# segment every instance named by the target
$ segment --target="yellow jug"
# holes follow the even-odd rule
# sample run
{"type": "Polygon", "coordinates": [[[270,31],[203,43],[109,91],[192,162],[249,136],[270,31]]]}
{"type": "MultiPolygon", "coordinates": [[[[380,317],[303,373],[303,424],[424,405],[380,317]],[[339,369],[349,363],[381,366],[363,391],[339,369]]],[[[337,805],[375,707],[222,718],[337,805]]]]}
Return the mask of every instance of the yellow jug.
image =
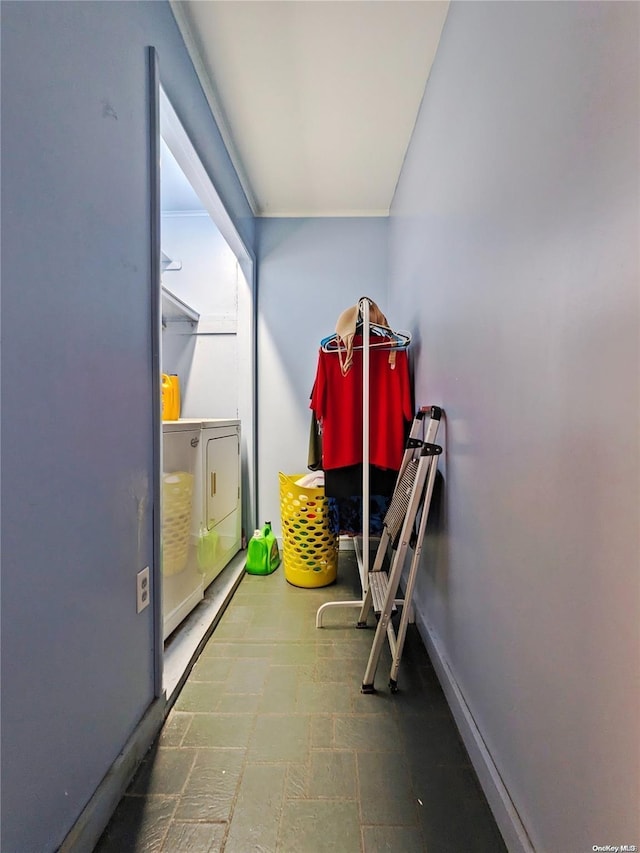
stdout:
{"type": "Polygon", "coordinates": [[[163,420],[171,420],[175,419],[173,415],[175,407],[173,401],[174,393],[174,386],[169,375],[162,373],[161,382],[162,419],[163,420]]]}
{"type": "Polygon", "coordinates": [[[173,402],[172,419],[179,420],[181,412],[181,399],[179,378],[177,374],[170,374],[169,378],[171,382],[173,393],[172,404],[173,402]]]}

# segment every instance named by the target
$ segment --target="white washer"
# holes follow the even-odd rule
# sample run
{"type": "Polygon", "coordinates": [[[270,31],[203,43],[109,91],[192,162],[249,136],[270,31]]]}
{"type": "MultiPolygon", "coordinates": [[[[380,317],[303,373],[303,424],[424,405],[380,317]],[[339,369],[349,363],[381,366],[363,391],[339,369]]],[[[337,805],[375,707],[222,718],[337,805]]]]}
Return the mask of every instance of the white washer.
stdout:
{"type": "Polygon", "coordinates": [[[200,422],[167,421],[163,423],[162,519],[162,589],[163,639],[167,638],[201,600],[204,594],[203,576],[198,567],[197,550],[193,534],[195,521],[198,517],[200,504],[197,479],[202,444],[200,422]]]}

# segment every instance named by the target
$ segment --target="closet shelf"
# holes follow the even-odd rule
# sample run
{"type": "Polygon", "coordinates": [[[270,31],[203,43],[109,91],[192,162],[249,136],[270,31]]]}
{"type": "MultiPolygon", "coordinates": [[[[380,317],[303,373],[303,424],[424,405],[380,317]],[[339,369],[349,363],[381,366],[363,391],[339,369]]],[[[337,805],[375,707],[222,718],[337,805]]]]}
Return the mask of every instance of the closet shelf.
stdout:
{"type": "Polygon", "coordinates": [[[161,253],[161,267],[163,272],[168,271],[178,271],[182,269],[182,262],[179,260],[174,260],[169,257],[163,250],[161,253]]]}
{"type": "Polygon", "coordinates": [[[162,284],[161,293],[162,323],[164,328],[170,323],[189,323],[193,329],[197,325],[200,317],[200,313],[182,301],[162,284]]]}

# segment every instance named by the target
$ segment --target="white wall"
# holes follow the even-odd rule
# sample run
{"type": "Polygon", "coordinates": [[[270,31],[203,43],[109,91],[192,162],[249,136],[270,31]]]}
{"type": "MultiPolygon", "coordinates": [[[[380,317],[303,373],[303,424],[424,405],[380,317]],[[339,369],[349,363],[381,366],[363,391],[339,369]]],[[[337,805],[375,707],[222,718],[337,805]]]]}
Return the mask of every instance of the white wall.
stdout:
{"type": "Polygon", "coordinates": [[[585,853],[599,844],[640,844],[639,545],[640,466],[639,329],[639,8],[637,3],[473,3],[452,4],[393,204],[390,231],[389,299],[399,324],[415,330],[416,399],[443,405],[447,416],[441,437],[446,443],[444,536],[433,536],[418,584],[418,610],[463,696],[537,853],[585,853]]]}
{"type": "Polygon", "coordinates": [[[206,323],[222,322],[223,317],[229,331],[236,332],[237,314],[237,291],[236,258],[208,213],[203,211],[190,213],[163,213],[161,225],[163,251],[181,263],[181,269],[164,271],[162,278],[163,284],[188,304],[200,313],[203,327],[206,323]]]}
{"type": "Polygon", "coordinates": [[[387,307],[387,220],[382,218],[358,219],[262,219],[257,222],[258,290],[258,485],[259,522],[272,520],[276,534],[281,536],[278,471],[290,474],[307,471],[310,418],[309,400],[315,376],[320,340],[335,331],[336,320],[343,310],[357,303],[360,296],[369,296],[379,305],[393,326],[394,312],[387,307]]]}
{"type": "Polygon", "coordinates": [[[179,298],[201,314],[197,327],[191,331],[181,323],[177,333],[170,323],[162,333],[162,363],[164,372],[178,374],[181,384],[182,406],[181,415],[185,417],[234,418],[238,416],[240,383],[238,340],[238,265],[235,256],[208,214],[204,211],[202,215],[166,214],[162,215],[162,239],[163,251],[182,265],[180,270],[165,271],[162,277],[164,285],[179,298]]]}

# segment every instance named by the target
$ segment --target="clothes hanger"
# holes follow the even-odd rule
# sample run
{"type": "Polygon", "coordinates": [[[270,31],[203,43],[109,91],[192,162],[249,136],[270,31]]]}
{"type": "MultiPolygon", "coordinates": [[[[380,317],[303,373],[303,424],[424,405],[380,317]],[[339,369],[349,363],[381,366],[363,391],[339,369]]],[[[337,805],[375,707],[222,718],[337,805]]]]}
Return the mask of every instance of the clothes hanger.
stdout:
{"type": "MultiPolygon", "coordinates": [[[[370,339],[369,344],[369,348],[403,349],[409,346],[411,342],[411,333],[407,331],[394,331],[388,327],[371,324],[369,333],[385,339],[377,342],[370,339]]],[[[344,348],[344,344],[339,341],[338,334],[334,334],[326,337],[321,340],[320,345],[321,349],[326,352],[336,352],[340,349],[344,348]]],[[[354,344],[353,349],[358,350],[364,349],[364,344],[354,344]]]]}

